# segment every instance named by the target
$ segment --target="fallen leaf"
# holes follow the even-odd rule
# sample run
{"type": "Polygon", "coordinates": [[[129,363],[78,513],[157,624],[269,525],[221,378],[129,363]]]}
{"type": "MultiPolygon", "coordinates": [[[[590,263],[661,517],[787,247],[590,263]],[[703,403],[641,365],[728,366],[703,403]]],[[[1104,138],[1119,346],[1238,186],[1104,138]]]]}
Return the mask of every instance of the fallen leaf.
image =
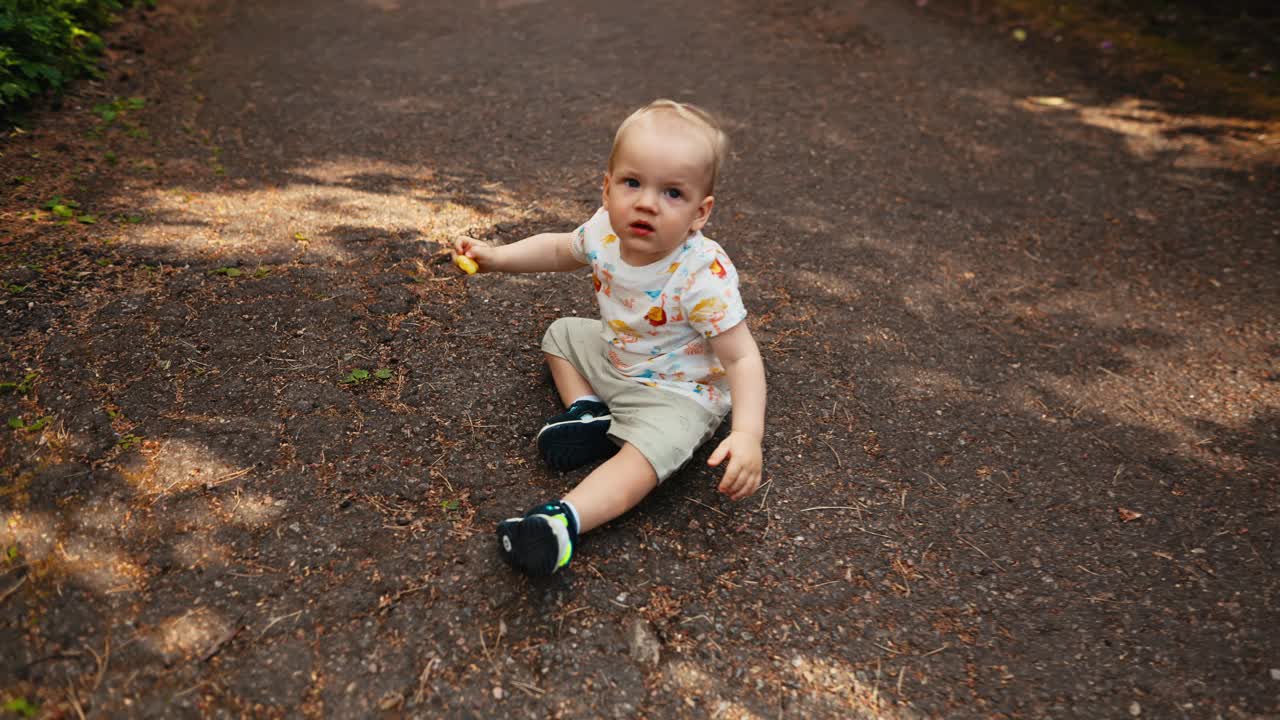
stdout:
{"type": "Polygon", "coordinates": [[[1122,522],[1129,522],[1142,517],[1142,514],[1125,508],[1117,508],[1117,512],[1122,522]]]}

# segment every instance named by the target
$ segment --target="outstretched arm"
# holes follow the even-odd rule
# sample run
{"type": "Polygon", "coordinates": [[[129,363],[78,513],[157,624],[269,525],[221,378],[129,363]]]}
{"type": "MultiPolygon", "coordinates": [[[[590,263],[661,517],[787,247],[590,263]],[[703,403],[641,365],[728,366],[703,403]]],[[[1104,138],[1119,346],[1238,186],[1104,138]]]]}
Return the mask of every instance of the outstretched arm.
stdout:
{"type": "Polygon", "coordinates": [[[744,320],[730,330],[710,339],[711,346],[726,371],[733,402],[731,433],[708,458],[708,464],[715,467],[728,458],[729,463],[718,489],[735,501],[750,496],[760,486],[762,469],[762,446],[766,400],[766,384],[763,363],[757,346],[744,320]]]}
{"type": "Polygon", "coordinates": [[[487,243],[467,237],[457,239],[453,249],[454,255],[463,255],[472,259],[477,263],[479,272],[508,272],[517,273],[573,270],[583,266],[572,254],[573,232],[563,233],[545,233],[531,236],[509,245],[494,246],[487,243]]]}

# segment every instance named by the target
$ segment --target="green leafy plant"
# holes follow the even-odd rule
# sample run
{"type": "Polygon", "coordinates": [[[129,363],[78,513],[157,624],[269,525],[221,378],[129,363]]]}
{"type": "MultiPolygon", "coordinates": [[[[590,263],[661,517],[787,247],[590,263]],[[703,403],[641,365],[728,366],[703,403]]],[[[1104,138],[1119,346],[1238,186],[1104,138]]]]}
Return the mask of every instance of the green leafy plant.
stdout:
{"type": "Polygon", "coordinates": [[[213,274],[219,274],[224,275],[230,278],[237,278],[243,273],[239,268],[233,267],[219,267],[210,272],[213,274]]]}
{"type": "Polygon", "coordinates": [[[366,370],[357,368],[349,372],[340,382],[347,384],[358,384],[367,381],[370,377],[370,373],[366,370]]]}
{"type": "Polygon", "coordinates": [[[350,371],[340,382],[344,384],[360,384],[372,380],[384,381],[392,377],[393,373],[390,369],[384,368],[378,369],[372,373],[365,369],[357,368],[350,371]]]}
{"type": "Polygon", "coordinates": [[[15,431],[22,431],[33,432],[43,429],[53,419],[49,415],[38,419],[28,424],[20,417],[12,417],[8,419],[7,423],[10,428],[15,431]]]}
{"type": "Polygon", "coordinates": [[[34,385],[35,380],[39,377],[38,373],[30,372],[20,381],[14,382],[0,382],[0,392],[16,392],[17,394],[24,395],[28,393],[34,385]]]}
{"type": "Polygon", "coordinates": [[[28,107],[31,101],[50,91],[59,92],[77,77],[99,74],[95,62],[105,46],[98,32],[111,24],[115,12],[139,3],[135,0],[8,0],[0,4],[0,114],[7,118],[28,107]]]}
{"type": "Polygon", "coordinates": [[[127,451],[136,447],[142,443],[143,439],[139,436],[131,434],[122,435],[116,444],[122,451],[127,451]]]}
{"type": "Polygon", "coordinates": [[[25,698],[21,697],[17,697],[9,700],[4,703],[3,707],[5,711],[19,715],[25,718],[35,717],[39,710],[39,706],[32,703],[25,698]]]}
{"type": "Polygon", "coordinates": [[[76,211],[80,206],[78,202],[61,196],[55,196],[41,205],[41,208],[48,211],[56,217],[64,219],[70,219],[76,216],[76,211]]]}
{"type": "Polygon", "coordinates": [[[125,98],[117,98],[110,102],[94,105],[93,112],[97,114],[104,124],[110,124],[116,121],[123,114],[128,111],[139,110],[145,107],[145,99],[140,97],[125,98]]]}

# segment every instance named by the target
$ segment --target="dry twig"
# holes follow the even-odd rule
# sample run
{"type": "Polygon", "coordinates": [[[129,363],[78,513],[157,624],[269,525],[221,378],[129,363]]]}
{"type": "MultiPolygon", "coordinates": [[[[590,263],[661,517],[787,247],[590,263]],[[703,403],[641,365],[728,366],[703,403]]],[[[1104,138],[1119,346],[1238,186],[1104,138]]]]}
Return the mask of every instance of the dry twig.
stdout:
{"type": "Polygon", "coordinates": [[[1003,572],[1005,569],[985,552],[980,548],[962,536],[957,536],[960,540],[974,549],[991,562],[996,567],[1003,572]]]}
{"type": "Polygon", "coordinates": [[[4,602],[22,586],[27,580],[29,576],[24,574],[21,579],[16,584],[0,595],[0,603],[4,602]]]}
{"type": "Polygon", "coordinates": [[[686,500],[702,506],[724,517],[728,517],[728,515],[720,510],[704,503],[694,498],[686,496],[686,500]]]}

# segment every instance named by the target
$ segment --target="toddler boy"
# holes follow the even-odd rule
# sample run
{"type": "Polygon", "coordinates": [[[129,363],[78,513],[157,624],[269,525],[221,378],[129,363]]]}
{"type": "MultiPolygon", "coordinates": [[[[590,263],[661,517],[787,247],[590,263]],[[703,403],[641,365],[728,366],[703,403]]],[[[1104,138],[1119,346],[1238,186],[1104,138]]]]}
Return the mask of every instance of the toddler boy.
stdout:
{"type": "Polygon", "coordinates": [[[561,472],[605,460],[562,499],[538,506],[497,526],[500,551],[506,562],[532,575],[548,575],[569,564],[580,535],[624,514],[691,458],[695,450],[710,438],[732,406],[732,430],[707,460],[710,466],[729,461],[718,490],[736,500],[752,495],[760,485],[766,386],[762,359],[745,321],[736,270],[720,246],[700,233],[714,206],[713,190],[727,147],[727,138],[711,115],[693,105],[659,99],[633,113],[618,127],[603,182],[602,206],[590,220],[573,232],[538,234],[508,245],[495,246],[465,237],[456,241],[454,253],[474,260],[480,272],[570,271],[590,264],[601,319],[560,318],[547,331],[541,345],[566,412],[548,420],[536,438],[543,459],[561,472]]]}

